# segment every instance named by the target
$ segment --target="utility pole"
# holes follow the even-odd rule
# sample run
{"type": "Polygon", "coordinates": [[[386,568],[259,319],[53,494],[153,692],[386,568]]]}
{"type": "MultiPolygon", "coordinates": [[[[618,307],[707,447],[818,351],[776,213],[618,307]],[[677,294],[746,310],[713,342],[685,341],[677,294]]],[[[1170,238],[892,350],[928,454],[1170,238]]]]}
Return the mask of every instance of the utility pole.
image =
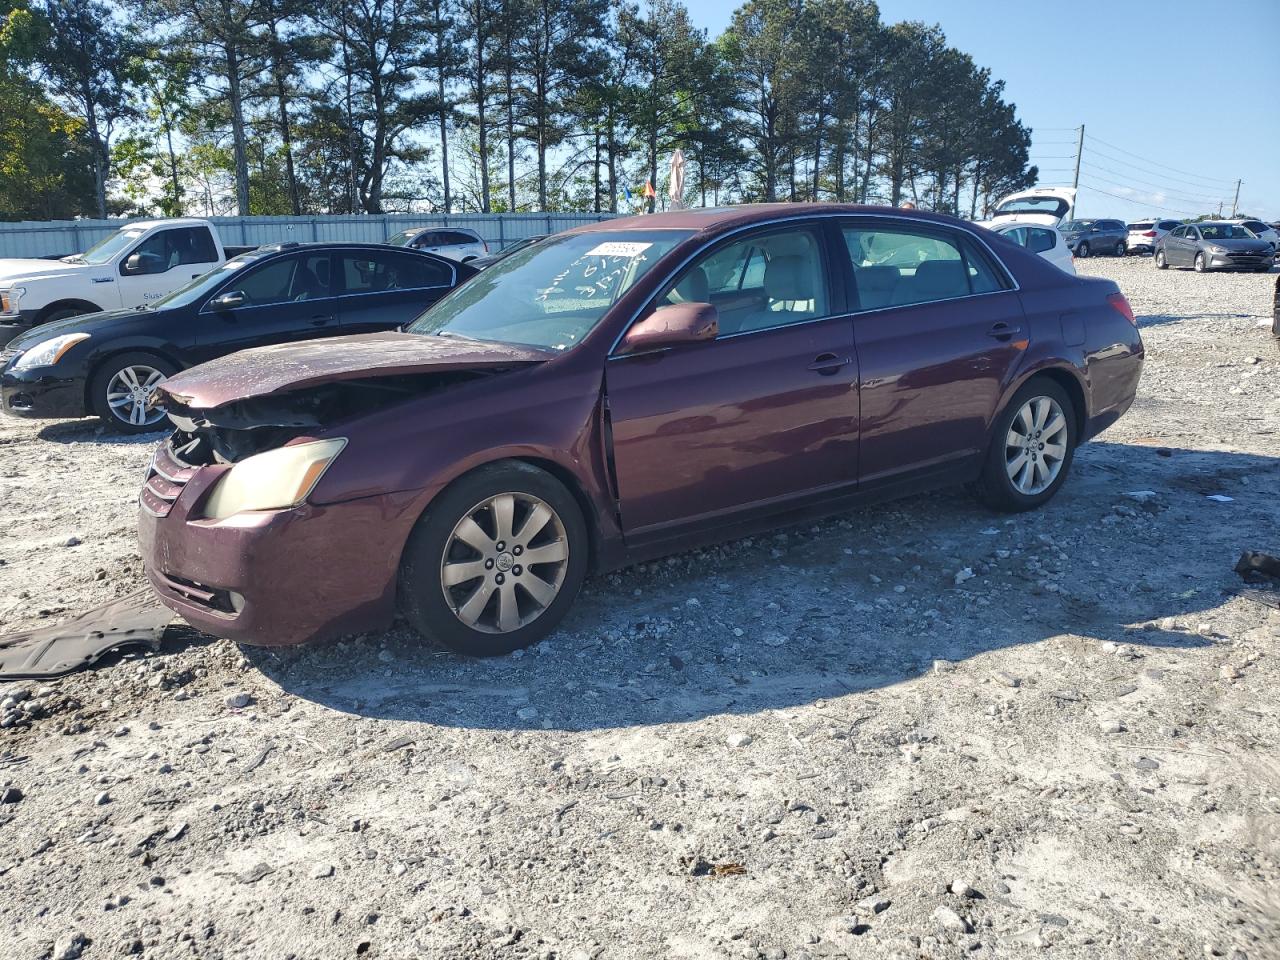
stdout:
{"type": "Polygon", "coordinates": [[[1238,201],[1240,188],[1242,181],[1238,178],[1235,193],[1233,201],[1231,217],[1234,219],[1237,214],[1238,201]]]}
{"type": "Polygon", "coordinates": [[[1079,177],[1085,127],[1083,123],[1079,129],[1079,136],[1077,150],[1077,154],[1075,160],[1075,167],[1073,183],[1073,189],[1078,189],[1079,177]]]}

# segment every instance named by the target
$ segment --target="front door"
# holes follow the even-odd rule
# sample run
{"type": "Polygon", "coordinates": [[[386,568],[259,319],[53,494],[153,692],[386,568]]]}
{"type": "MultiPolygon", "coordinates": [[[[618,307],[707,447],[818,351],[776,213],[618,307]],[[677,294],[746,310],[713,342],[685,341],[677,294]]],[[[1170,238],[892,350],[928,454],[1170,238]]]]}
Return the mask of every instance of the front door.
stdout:
{"type": "Polygon", "coordinates": [[[208,227],[165,228],[148,236],[120,260],[118,286],[122,307],[129,308],[150,304],[217,266],[218,254],[208,227]]]}
{"type": "Polygon", "coordinates": [[[216,309],[212,305],[215,296],[200,310],[198,344],[192,351],[199,362],[247,348],[340,333],[337,299],[331,289],[331,257],[326,253],[299,253],[274,257],[259,265],[247,267],[217,293],[239,292],[243,295],[243,304],[233,309],[216,309]]]}
{"type": "Polygon", "coordinates": [[[451,289],[454,273],[453,267],[440,259],[416,255],[392,249],[382,250],[349,250],[336,255],[342,287],[339,308],[342,332],[350,334],[392,330],[413,320],[424,310],[451,289]]]}
{"type": "Polygon", "coordinates": [[[605,374],[623,527],[630,543],[662,539],[684,525],[707,526],[748,507],[778,505],[805,493],[851,486],[856,482],[858,417],[857,370],[851,325],[829,281],[822,232],[816,227],[790,226],[723,242],[696,260],[656,302],[711,302],[719,308],[720,336],[714,341],[610,358],[605,374]]]}
{"type": "Polygon", "coordinates": [[[998,402],[1027,345],[1026,323],[1019,297],[987,253],[961,231],[895,218],[856,218],[842,224],[855,303],[853,330],[861,370],[860,484],[868,489],[909,477],[958,470],[987,449],[989,427],[998,402]]]}

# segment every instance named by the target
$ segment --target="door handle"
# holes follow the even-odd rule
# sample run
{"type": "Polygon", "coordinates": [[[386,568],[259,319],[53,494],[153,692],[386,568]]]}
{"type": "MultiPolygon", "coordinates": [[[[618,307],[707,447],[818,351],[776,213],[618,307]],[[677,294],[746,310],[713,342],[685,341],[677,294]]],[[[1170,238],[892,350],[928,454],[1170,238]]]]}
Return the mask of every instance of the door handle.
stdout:
{"type": "Polygon", "coordinates": [[[310,324],[314,326],[322,326],[334,320],[333,315],[319,315],[311,317],[310,324]]]}
{"type": "Polygon", "coordinates": [[[851,356],[841,357],[833,353],[822,353],[808,366],[808,370],[817,372],[821,375],[827,376],[832,375],[851,362],[851,356]]]}
{"type": "Polygon", "coordinates": [[[1002,322],[998,322],[988,330],[987,335],[1003,342],[1007,342],[1014,336],[1021,333],[1021,328],[1002,322]]]}

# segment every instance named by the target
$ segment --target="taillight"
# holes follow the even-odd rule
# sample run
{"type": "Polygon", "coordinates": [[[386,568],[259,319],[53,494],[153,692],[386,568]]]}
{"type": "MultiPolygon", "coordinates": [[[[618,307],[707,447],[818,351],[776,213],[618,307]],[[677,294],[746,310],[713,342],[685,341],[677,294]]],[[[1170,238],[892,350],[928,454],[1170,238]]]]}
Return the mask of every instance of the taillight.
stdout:
{"type": "Polygon", "coordinates": [[[1118,292],[1108,295],[1106,298],[1109,304],[1120,313],[1132,324],[1136,327],[1136,318],[1129,303],[1123,294],[1118,292]]]}
{"type": "Polygon", "coordinates": [[[1156,231],[1147,231],[1142,234],[1142,236],[1152,238],[1156,237],[1157,235],[1156,231]]]}

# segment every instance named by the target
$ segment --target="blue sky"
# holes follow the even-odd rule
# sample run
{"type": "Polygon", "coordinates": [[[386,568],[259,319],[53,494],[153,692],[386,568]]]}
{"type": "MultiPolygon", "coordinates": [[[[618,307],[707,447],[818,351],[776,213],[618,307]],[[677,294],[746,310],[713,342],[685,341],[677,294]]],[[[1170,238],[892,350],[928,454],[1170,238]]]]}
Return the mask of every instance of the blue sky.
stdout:
{"type": "MultiPolygon", "coordinates": [[[[949,41],[1006,82],[1006,98],[1017,105],[1019,118],[1033,130],[1032,160],[1042,169],[1041,183],[1071,185],[1076,126],[1087,127],[1077,211],[1082,216],[1113,216],[1128,220],[1163,212],[1175,216],[1216,210],[1218,198],[1229,214],[1236,179],[1241,177],[1240,210],[1270,220],[1280,219],[1280,0],[1157,0],[1153,3],[1134,0],[879,0],[883,21],[917,20],[941,26],[949,41]]],[[[725,29],[738,2],[734,0],[687,0],[694,20],[715,35],[725,29]]]]}

